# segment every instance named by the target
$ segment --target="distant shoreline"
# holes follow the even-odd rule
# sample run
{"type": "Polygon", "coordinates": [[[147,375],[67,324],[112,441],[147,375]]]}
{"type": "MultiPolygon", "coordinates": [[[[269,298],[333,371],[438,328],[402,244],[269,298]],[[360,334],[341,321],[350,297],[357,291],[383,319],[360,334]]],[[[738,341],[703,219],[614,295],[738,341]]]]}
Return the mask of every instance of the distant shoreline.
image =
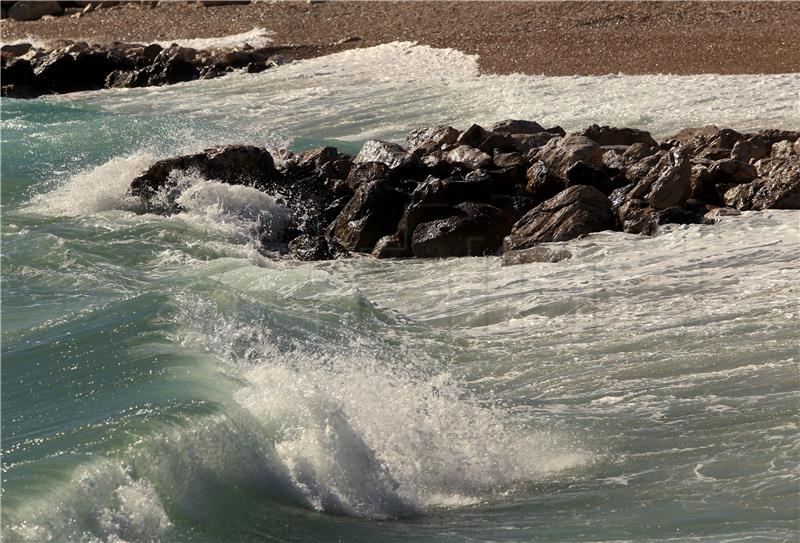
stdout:
{"type": "Polygon", "coordinates": [[[646,74],[661,73],[684,74],[800,73],[800,41],[795,33],[800,26],[800,2],[339,2],[259,2],[254,4],[205,7],[193,3],[177,2],[153,7],[129,4],[95,10],[78,17],[69,15],[27,22],[3,20],[1,28],[3,43],[33,37],[43,40],[80,39],[93,43],[167,41],[173,39],[220,37],[249,31],[258,27],[274,32],[274,46],[291,48],[294,58],[307,58],[394,41],[414,41],[435,47],[449,47],[480,56],[479,65],[483,73],[517,73],[555,75],[646,74]]]}

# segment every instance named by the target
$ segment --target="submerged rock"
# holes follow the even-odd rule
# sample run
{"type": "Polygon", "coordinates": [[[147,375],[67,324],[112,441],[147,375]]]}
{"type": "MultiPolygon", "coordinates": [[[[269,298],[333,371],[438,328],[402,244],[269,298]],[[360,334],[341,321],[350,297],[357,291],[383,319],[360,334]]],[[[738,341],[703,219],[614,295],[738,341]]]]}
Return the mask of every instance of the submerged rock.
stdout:
{"type": "Polygon", "coordinates": [[[572,253],[568,250],[556,247],[549,247],[542,245],[526,249],[514,250],[506,252],[502,255],[501,264],[505,266],[533,263],[556,263],[573,257],[572,253]]]}

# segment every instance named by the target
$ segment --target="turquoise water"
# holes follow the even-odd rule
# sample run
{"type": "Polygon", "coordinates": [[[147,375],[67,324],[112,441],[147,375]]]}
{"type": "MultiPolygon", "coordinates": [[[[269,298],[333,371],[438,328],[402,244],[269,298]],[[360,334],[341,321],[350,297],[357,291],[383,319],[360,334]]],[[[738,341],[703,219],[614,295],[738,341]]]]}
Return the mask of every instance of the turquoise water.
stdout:
{"type": "Polygon", "coordinates": [[[391,262],[360,258],[341,262],[293,263],[262,254],[249,234],[252,211],[276,213],[273,203],[257,192],[196,179],[188,212],[170,217],[143,214],[125,192],[130,180],[154,159],[229,141],[292,146],[295,150],[331,143],[353,153],[368,136],[399,138],[413,126],[444,121],[463,127],[471,120],[519,116],[577,129],[593,109],[597,121],[642,126],[662,135],[677,126],[713,121],[744,128],[798,127],[797,76],[740,76],[735,97],[708,101],[721,76],[686,78],[541,78],[477,76],[468,56],[395,45],[287,66],[269,72],[169,87],[2,102],[2,536],[7,541],[790,541],[798,537],[798,355],[800,216],[797,212],[746,213],[713,226],[680,226],[652,239],[604,232],[566,245],[575,257],[559,263],[501,267],[497,257],[391,262]],[[377,75],[368,68],[391,59],[397,67],[377,75]],[[602,109],[609,96],[616,97],[616,109],[602,109]],[[662,102],[641,104],[642,92],[662,102]]]}

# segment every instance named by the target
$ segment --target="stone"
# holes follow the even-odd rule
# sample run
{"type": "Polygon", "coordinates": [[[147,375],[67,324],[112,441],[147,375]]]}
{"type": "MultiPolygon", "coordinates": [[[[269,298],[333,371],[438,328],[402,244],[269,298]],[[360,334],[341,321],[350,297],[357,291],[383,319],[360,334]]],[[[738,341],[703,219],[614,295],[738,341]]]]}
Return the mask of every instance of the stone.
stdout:
{"type": "Polygon", "coordinates": [[[211,179],[231,184],[251,185],[262,190],[271,187],[271,183],[280,178],[270,154],[266,149],[248,145],[232,145],[207,149],[200,153],[164,159],[155,163],[140,175],[133,179],[129,188],[129,193],[144,199],[149,210],[166,213],[180,210],[174,200],[179,194],[174,190],[178,186],[173,174],[180,172],[194,172],[207,179],[211,179]],[[157,198],[160,192],[164,198],[157,198]]]}
{"type": "Polygon", "coordinates": [[[697,205],[685,205],[681,207],[671,207],[655,212],[655,221],[657,225],[678,224],[704,224],[704,215],[707,210],[705,206],[697,205]]]}
{"type": "Polygon", "coordinates": [[[657,231],[658,221],[657,211],[648,205],[644,200],[632,198],[627,198],[623,202],[616,211],[619,222],[624,232],[634,234],[653,235],[657,231]]]}
{"type": "Polygon", "coordinates": [[[656,165],[635,185],[628,197],[646,200],[650,206],[656,209],[663,209],[682,205],[689,197],[691,189],[691,165],[687,150],[680,146],[661,156],[656,165]]]}
{"type": "Polygon", "coordinates": [[[406,247],[406,242],[405,244],[398,233],[385,236],[379,239],[372,252],[372,256],[378,258],[402,258],[412,256],[410,249],[406,247]]]}
{"type": "Polygon", "coordinates": [[[359,186],[351,199],[331,225],[328,237],[349,251],[360,252],[371,252],[380,238],[396,232],[399,219],[402,215],[408,197],[403,191],[387,180],[379,179],[359,186]]]}
{"type": "Polygon", "coordinates": [[[478,149],[492,156],[495,149],[499,149],[503,152],[518,150],[513,138],[506,134],[502,134],[489,131],[474,123],[466,130],[460,134],[456,142],[457,144],[464,145],[478,149]]]}
{"type": "Polygon", "coordinates": [[[40,84],[35,75],[34,69],[28,60],[22,58],[18,58],[5,64],[0,69],[0,81],[2,84],[2,95],[17,98],[31,98],[40,95],[43,91],[40,84]]]}
{"type": "Polygon", "coordinates": [[[437,126],[416,129],[409,133],[405,140],[405,146],[406,150],[412,153],[422,150],[430,151],[440,148],[444,145],[450,145],[455,143],[459,135],[459,131],[452,127],[441,125],[437,126]]]}
{"type": "Polygon", "coordinates": [[[762,159],[769,156],[769,152],[770,144],[765,140],[758,136],[754,136],[747,139],[736,142],[731,151],[730,158],[748,163],[762,159]]]}
{"type": "Polygon", "coordinates": [[[405,171],[410,171],[417,170],[422,168],[422,163],[416,155],[408,152],[398,144],[373,139],[365,142],[357,156],[353,160],[354,164],[358,164],[368,162],[379,162],[384,164],[390,169],[399,169],[405,171]]]}
{"type": "Polygon", "coordinates": [[[578,133],[581,135],[587,137],[594,141],[601,146],[642,144],[651,147],[659,145],[652,137],[649,132],[632,128],[619,128],[594,124],[578,133]]]}
{"type": "Polygon", "coordinates": [[[690,184],[691,188],[689,198],[698,200],[706,204],[713,205],[721,205],[723,202],[715,183],[714,179],[709,172],[707,167],[702,165],[696,165],[692,167],[690,184]]]}
{"type": "Polygon", "coordinates": [[[616,176],[612,177],[605,168],[596,166],[584,161],[578,161],[571,166],[567,171],[566,187],[577,185],[585,185],[595,187],[606,195],[610,195],[614,190],[628,184],[627,178],[616,176]]]}
{"type": "Polygon", "coordinates": [[[518,152],[526,153],[534,149],[537,149],[544,145],[550,140],[561,137],[559,134],[546,131],[533,134],[516,134],[510,135],[518,152]]]}
{"type": "Polygon", "coordinates": [[[771,149],[770,156],[772,158],[781,158],[781,159],[790,157],[792,155],[797,154],[794,147],[794,143],[790,141],[786,140],[782,140],[773,144],[771,149]]]}
{"type": "Polygon", "coordinates": [[[715,134],[719,131],[719,127],[715,125],[708,125],[701,127],[696,127],[684,128],[665,139],[669,141],[687,146],[698,140],[705,140],[715,134]]]}
{"type": "Polygon", "coordinates": [[[714,162],[708,170],[708,172],[713,182],[719,184],[738,184],[750,182],[757,177],[757,172],[755,167],[747,162],[729,158],[728,159],[718,160],[714,162]]]}
{"type": "Polygon", "coordinates": [[[622,155],[623,159],[629,164],[634,164],[647,157],[656,154],[660,149],[656,146],[652,146],[642,143],[634,143],[628,147],[628,148],[622,155]]]}
{"type": "Polygon", "coordinates": [[[737,216],[741,215],[741,212],[734,208],[728,207],[718,207],[708,211],[703,217],[706,222],[718,222],[722,217],[731,216],[737,216]]]}
{"type": "Polygon", "coordinates": [[[504,134],[519,134],[523,135],[534,134],[545,132],[545,130],[540,124],[533,121],[508,119],[494,123],[491,127],[489,131],[504,134]]]}
{"type": "Polygon", "coordinates": [[[492,159],[490,155],[476,148],[461,144],[443,154],[444,161],[451,165],[462,166],[470,170],[474,170],[492,165],[492,159]]]}
{"type": "Polygon", "coordinates": [[[773,165],[767,176],[758,178],[751,182],[735,186],[726,191],[724,197],[726,205],[741,210],[786,209],[800,209],[800,156],[793,155],[788,158],[773,165]]]}
{"type": "Polygon", "coordinates": [[[534,200],[537,204],[545,201],[551,198],[566,188],[566,182],[562,179],[554,174],[547,164],[541,161],[537,161],[527,170],[526,175],[527,182],[525,190],[534,200]]]}
{"type": "Polygon", "coordinates": [[[578,161],[583,161],[598,166],[602,166],[602,148],[592,140],[584,136],[572,134],[561,138],[555,138],[548,141],[539,151],[539,159],[545,163],[554,175],[564,180],[567,179],[567,170],[578,161]]]}
{"type": "Polygon", "coordinates": [[[646,156],[629,166],[625,171],[626,178],[631,182],[635,184],[639,182],[649,173],[653,170],[662,158],[666,155],[667,151],[660,150],[653,154],[646,156]]]}
{"type": "Polygon", "coordinates": [[[515,223],[511,232],[504,240],[504,251],[526,249],[543,242],[560,241],[567,241],[594,232],[613,229],[615,222],[610,200],[596,188],[582,185],[576,185],[566,189],[554,197],[542,203],[526,213],[520,220],[515,223]]]}
{"type": "Polygon", "coordinates": [[[8,10],[7,13],[8,18],[19,21],[29,21],[39,19],[46,15],[59,15],[63,13],[64,9],[57,1],[52,1],[41,0],[37,1],[15,1],[8,10]]]}
{"type": "Polygon", "coordinates": [[[289,255],[297,260],[306,261],[314,261],[329,260],[342,257],[347,256],[347,252],[337,246],[331,247],[328,239],[322,235],[317,235],[301,234],[288,244],[289,255]]]}
{"type": "Polygon", "coordinates": [[[34,72],[41,87],[53,91],[63,91],[72,87],[71,80],[73,72],[75,61],[73,56],[65,52],[55,51],[40,60],[35,67],[34,72]]]}
{"type": "Polygon", "coordinates": [[[781,141],[786,140],[794,141],[800,138],[800,131],[793,131],[777,129],[766,129],[764,130],[760,130],[756,135],[768,143],[768,145],[773,145],[781,141]]]}
{"type": "Polygon", "coordinates": [[[492,160],[495,166],[502,168],[527,168],[527,162],[521,153],[515,152],[505,153],[497,151],[494,155],[492,160]]]}
{"type": "Polygon", "coordinates": [[[390,170],[388,166],[382,162],[354,162],[346,179],[347,184],[353,192],[360,186],[366,183],[380,179],[390,179],[390,170]]]}
{"type": "Polygon", "coordinates": [[[163,50],[162,46],[156,43],[145,46],[142,52],[142,57],[150,61],[154,61],[163,50]]]}
{"type": "Polygon", "coordinates": [[[412,249],[414,256],[422,258],[429,258],[463,256],[480,256],[496,253],[512,226],[511,220],[499,209],[491,205],[472,202],[465,202],[453,207],[454,214],[446,218],[419,224],[413,232],[412,249]]]}
{"type": "Polygon", "coordinates": [[[556,263],[570,258],[573,256],[571,252],[565,249],[552,247],[541,246],[537,246],[526,249],[507,251],[502,256],[501,265],[506,266],[533,263],[556,263]]]}
{"type": "Polygon", "coordinates": [[[18,43],[16,44],[5,44],[0,47],[0,52],[4,56],[12,57],[16,57],[24,55],[32,49],[32,45],[29,43],[18,43]]]}

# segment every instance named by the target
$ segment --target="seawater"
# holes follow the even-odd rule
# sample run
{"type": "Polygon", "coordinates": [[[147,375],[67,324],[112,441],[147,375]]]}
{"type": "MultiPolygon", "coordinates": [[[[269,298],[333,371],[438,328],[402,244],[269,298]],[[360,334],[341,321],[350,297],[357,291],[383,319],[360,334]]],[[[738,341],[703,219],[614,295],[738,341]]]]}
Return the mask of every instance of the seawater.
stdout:
{"type": "Polygon", "coordinates": [[[608,232],[563,244],[574,256],[564,262],[502,267],[497,257],[382,262],[368,258],[314,263],[290,262],[261,252],[252,231],[266,219],[277,234],[285,223],[285,210],[269,195],[204,179],[187,179],[183,213],[169,217],[144,214],[125,193],[130,180],[155,159],[222,143],[247,143],[299,149],[331,144],[353,153],[370,136],[399,140],[412,127],[446,122],[457,126],[524,117],[571,130],[595,122],[647,128],[659,137],[683,126],[713,123],[744,130],[767,127],[800,128],[799,75],[542,77],[479,75],[475,57],[400,42],[291,64],[263,72],[160,88],[93,92],[28,101],[2,100],[2,536],[6,541],[791,541],[798,537],[798,356],[800,213],[771,211],[724,218],[720,224],[670,227],[653,239],[608,232]]]}

